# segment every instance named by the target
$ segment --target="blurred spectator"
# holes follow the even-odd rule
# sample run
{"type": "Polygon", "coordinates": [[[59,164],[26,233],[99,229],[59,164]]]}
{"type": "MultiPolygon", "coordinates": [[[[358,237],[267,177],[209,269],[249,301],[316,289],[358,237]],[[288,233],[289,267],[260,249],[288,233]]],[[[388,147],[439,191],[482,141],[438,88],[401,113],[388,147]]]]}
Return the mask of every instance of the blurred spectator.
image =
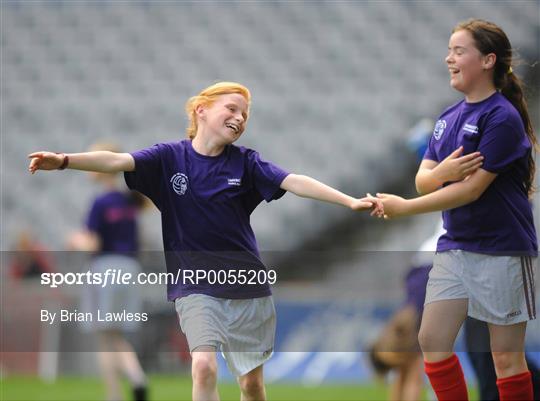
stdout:
{"type": "Polygon", "coordinates": [[[391,372],[395,373],[391,385],[389,400],[394,401],[411,401],[420,400],[424,383],[424,375],[423,362],[417,338],[423,310],[427,283],[431,266],[432,252],[443,230],[441,222],[437,227],[435,234],[424,242],[413,259],[413,265],[408,272],[405,279],[406,299],[401,308],[392,316],[371,348],[370,353],[370,361],[376,373],[380,376],[385,376],[391,372]]]}
{"type": "Polygon", "coordinates": [[[381,376],[385,376],[391,371],[396,372],[391,384],[389,400],[394,401],[411,401],[420,400],[424,384],[423,363],[417,338],[423,308],[423,304],[428,276],[431,266],[423,266],[413,267],[409,272],[406,279],[407,293],[407,301],[390,319],[373,345],[370,351],[370,360],[376,373],[381,376]]]}
{"type": "Polygon", "coordinates": [[[431,137],[433,129],[435,123],[432,119],[428,118],[423,118],[416,123],[408,132],[408,138],[406,144],[408,149],[413,153],[414,153],[418,162],[421,162],[428,145],[429,139],[431,137]]]}
{"type": "Polygon", "coordinates": [[[27,229],[23,229],[18,235],[15,243],[12,248],[11,256],[9,264],[9,277],[17,279],[36,278],[40,277],[41,273],[53,271],[51,259],[46,248],[39,242],[35,239],[33,234],[27,229]]]}
{"type": "MultiPolygon", "coordinates": [[[[130,313],[141,316],[142,303],[138,288],[132,283],[126,284],[110,283],[106,285],[85,285],[83,294],[81,308],[83,313],[90,313],[94,318],[90,321],[85,321],[83,326],[85,330],[96,334],[99,348],[98,359],[101,372],[106,388],[106,397],[108,401],[114,401],[123,399],[120,382],[120,373],[129,380],[135,401],[147,401],[147,388],[146,377],[133,347],[126,337],[126,332],[134,332],[139,328],[140,320],[128,320],[100,321],[95,318],[99,315],[130,313]]],[[[138,212],[144,204],[143,197],[132,192],[119,191],[116,174],[89,173],[93,180],[103,187],[104,192],[96,197],[89,212],[84,230],[72,234],[68,240],[69,249],[93,253],[92,272],[105,275],[107,271],[115,269],[136,278],[141,269],[136,257],[139,247],[137,220],[138,212]]],[[[100,143],[92,146],[91,151],[119,151],[114,144],[100,143]]]]}

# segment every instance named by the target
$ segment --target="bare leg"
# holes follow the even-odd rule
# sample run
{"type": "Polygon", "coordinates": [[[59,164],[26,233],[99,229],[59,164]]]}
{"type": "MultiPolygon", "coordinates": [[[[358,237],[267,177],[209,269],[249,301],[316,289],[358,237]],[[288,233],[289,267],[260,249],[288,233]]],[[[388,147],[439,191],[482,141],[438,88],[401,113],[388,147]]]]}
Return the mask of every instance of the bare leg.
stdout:
{"type": "Polygon", "coordinates": [[[263,375],[263,366],[262,364],[245,375],[238,378],[238,380],[241,392],[241,401],[266,401],[266,396],[263,375]]]}
{"type": "Polygon", "coordinates": [[[193,384],[192,395],[193,401],[219,401],[219,396],[217,390],[217,369],[216,348],[211,346],[203,346],[195,349],[192,353],[192,374],[193,384]]]}
{"type": "Polygon", "coordinates": [[[104,384],[105,382],[106,399],[109,401],[115,401],[123,399],[120,381],[120,375],[117,364],[117,356],[114,349],[114,333],[110,331],[103,331],[98,333],[99,352],[98,353],[98,362],[100,367],[100,371],[104,384]]]}
{"type": "Polygon", "coordinates": [[[389,401],[403,401],[403,390],[405,379],[405,373],[406,367],[400,367],[396,373],[396,376],[390,385],[389,396],[389,401]]]}
{"type": "Polygon", "coordinates": [[[409,362],[404,370],[404,379],[402,391],[402,401],[417,401],[421,399],[422,392],[424,385],[424,368],[422,359],[421,354],[417,354],[419,355],[409,362]]]}
{"type": "Polygon", "coordinates": [[[526,364],[524,349],[526,326],[526,322],[516,324],[507,326],[488,324],[490,335],[491,348],[496,372],[498,378],[504,378],[516,375],[528,371],[527,362],[526,364]]]}
{"type": "Polygon", "coordinates": [[[424,309],[421,326],[418,339],[424,356],[424,360],[428,362],[438,362],[446,359],[452,356],[453,352],[454,343],[460,328],[464,321],[467,315],[468,303],[467,299],[449,300],[437,301],[426,305],[424,309]]]}
{"type": "Polygon", "coordinates": [[[468,400],[468,395],[466,383],[460,363],[453,351],[455,340],[460,328],[467,315],[468,299],[456,299],[433,302],[425,306],[419,336],[419,340],[423,353],[425,371],[438,400],[442,401],[457,400],[468,400]]]}
{"type": "Polygon", "coordinates": [[[120,368],[133,387],[142,387],[146,385],[146,378],[137,356],[132,346],[120,332],[115,337],[115,345],[120,368]]]}

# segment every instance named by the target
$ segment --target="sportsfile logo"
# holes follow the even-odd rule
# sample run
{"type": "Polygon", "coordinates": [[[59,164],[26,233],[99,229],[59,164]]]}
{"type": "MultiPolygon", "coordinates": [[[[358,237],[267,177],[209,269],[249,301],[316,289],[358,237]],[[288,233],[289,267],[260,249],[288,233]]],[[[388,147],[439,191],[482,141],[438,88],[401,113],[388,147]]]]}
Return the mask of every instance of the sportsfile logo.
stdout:
{"type": "Polygon", "coordinates": [[[101,287],[127,285],[157,285],[170,284],[175,285],[179,283],[193,285],[205,284],[216,285],[258,285],[275,284],[278,278],[276,270],[270,269],[236,269],[232,268],[224,269],[178,269],[175,274],[171,272],[149,273],[142,272],[135,274],[114,268],[109,268],[104,272],[69,272],[65,273],[55,272],[41,273],[41,284],[53,288],[64,286],[94,285],[101,287]]]}

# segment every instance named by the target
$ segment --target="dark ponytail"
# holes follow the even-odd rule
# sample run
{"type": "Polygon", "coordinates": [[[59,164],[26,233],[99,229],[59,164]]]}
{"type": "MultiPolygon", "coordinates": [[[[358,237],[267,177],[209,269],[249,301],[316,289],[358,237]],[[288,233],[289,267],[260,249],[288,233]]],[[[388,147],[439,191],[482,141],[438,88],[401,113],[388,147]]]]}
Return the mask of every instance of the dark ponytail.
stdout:
{"type": "Polygon", "coordinates": [[[530,196],[534,193],[535,161],[534,155],[538,150],[538,142],[534,133],[523,90],[524,85],[517,75],[512,71],[512,48],[509,39],[503,30],[493,23],[478,19],[472,19],[461,23],[456,26],[453,31],[466,30],[471,33],[475,41],[476,46],[481,53],[485,55],[493,52],[496,56],[496,63],[494,69],[494,85],[510,102],[518,111],[523,122],[527,136],[532,146],[532,150],[528,156],[528,175],[523,184],[528,195],[530,196]]]}
{"type": "Polygon", "coordinates": [[[502,94],[509,100],[518,111],[522,119],[528,138],[532,145],[532,150],[528,157],[527,163],[529,175],[527,179],[524,183],[527,192],[531,197],[535,190],[534,183],[535,171],[536,171],[534,154],[538,151],[538,143],[528,112],[527,104],[523,92],[523,84],[519,77],[510,70],[503,82],[505,84],[500,89],[502,94]]]}

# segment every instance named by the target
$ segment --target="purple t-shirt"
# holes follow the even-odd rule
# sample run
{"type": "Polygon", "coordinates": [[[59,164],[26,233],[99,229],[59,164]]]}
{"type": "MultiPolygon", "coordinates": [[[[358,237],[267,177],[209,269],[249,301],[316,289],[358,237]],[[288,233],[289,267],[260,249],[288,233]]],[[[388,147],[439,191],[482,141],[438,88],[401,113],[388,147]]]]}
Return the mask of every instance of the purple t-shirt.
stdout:
{"type": "Polygon", "coordinates": [[[213,157],[201,155],[194,150],[190,139],[178,142],[157,144],[152,147],[132,153],[135,161],[135,172],[125,172],[125,179],[129,188],[139,191],[150,198],[161,212],[163,240],[168,274],[181,278],[175,283],[168,282],[168,299],[172,301],[177,298],[197,293],[228,299],[247,299],[271,295],[270,286],[262,273],[248,284],[233,283],[239,276],[241,270],[250,271],[247,275],[251,277],[259,271],[266,269],[260,258],[254,233],[250,224],[250,215],[259,203],[280,198],[286,192],[279,187],[288,173],[271,163],[262,160],[256,151],[228,144],[220,155],[213,157]],[[200,272],[199,279],[195,279],[200,272]]]}
{"type": "Polygon", "coordinates": [[[431,263],[426,265],[414,266],[409,270],[405,278],[406,296],[405,304],[414,306],[419,316],[422,316],[424,306],[427,282],[429,277],[429,273],[432,267],[431,263]]]}
{"type": "Polygon", "coordinates": [[[137,222],[136,223],[137,208],[133,204],[128,194],[117,191],[112,191],[99,196],[95,200],[92,206],[86,222],[87,229],[98,234],[101,245],[100,253],[116,253],[132,255],[138,251],[137,222]]]}
{"type": "Polygon", "coordinates": [[[531,144],[527,137],[521,117],[513,105],[501,93],[497,92],[488,98],[478,103],[467,103],[463,100],[449,108],[438,118],[424,158],[440,162],[461,145],[465,148],[463,154],[479,151],[484,157],[482,169],[498,175],[477,201],[443,212],[444,228],[448,231],[438,240],[437,251],[456,249],[481,253],[503,255],[537,255],[537,240],[531,206],[523,183],[528,173],[527,159],[531,151],[531,144]]]}

